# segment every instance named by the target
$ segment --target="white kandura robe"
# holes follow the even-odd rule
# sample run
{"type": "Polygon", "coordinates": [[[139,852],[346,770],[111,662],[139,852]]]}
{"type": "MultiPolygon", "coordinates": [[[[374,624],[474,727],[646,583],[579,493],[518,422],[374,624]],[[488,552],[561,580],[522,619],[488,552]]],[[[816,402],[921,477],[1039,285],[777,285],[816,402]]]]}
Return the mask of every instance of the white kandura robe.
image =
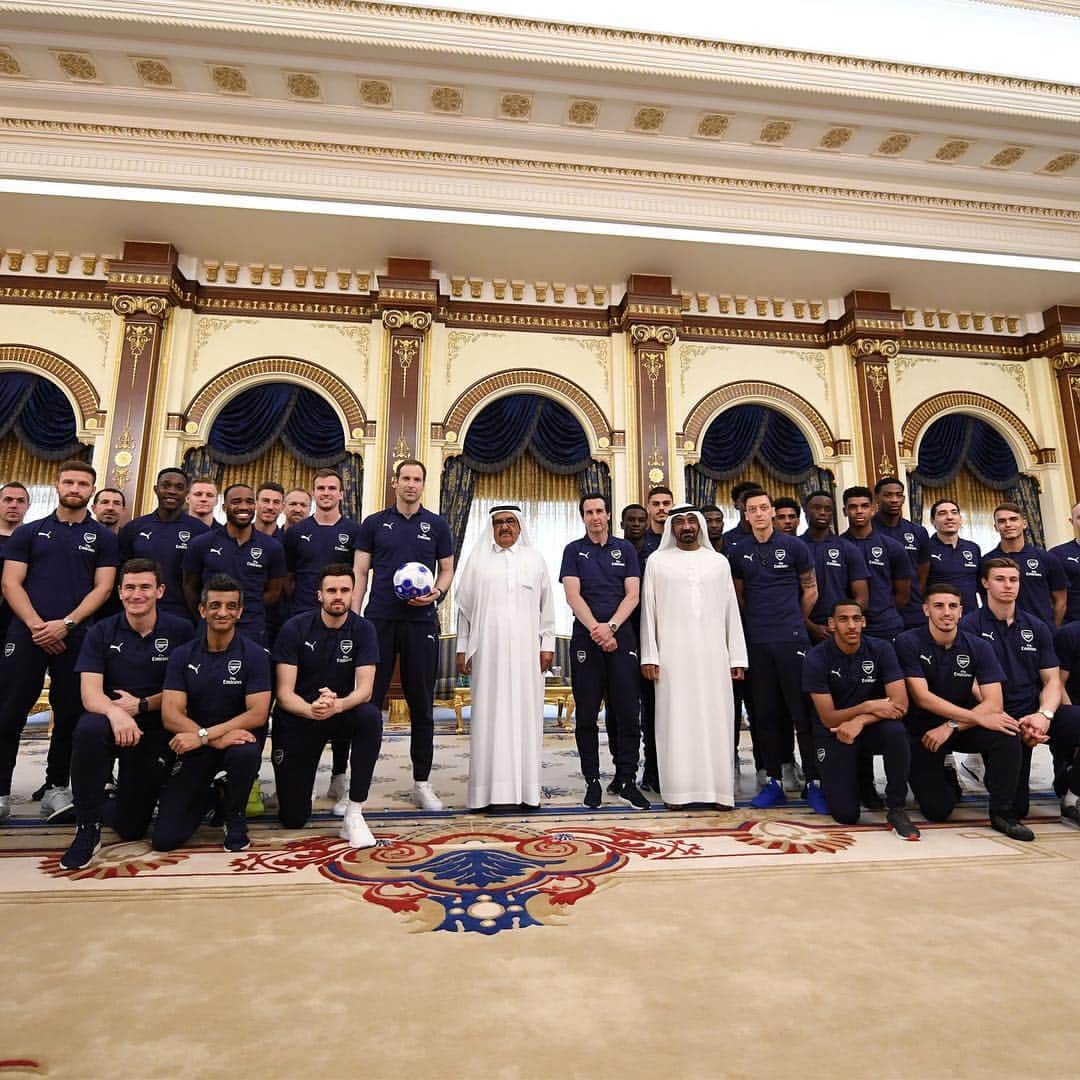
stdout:
{"type": "Polygon", "coordinates": [[[487,540],[490,547],[475,551],[471,566],[466,562],[457,585],[458,614],[457,649],[472,661],[470,683],[472,690],[470,756],[467,804],[471,809],[497,804],[540,804],[540,779],[543,732],[544,682],[539,664],[540,652],[554,650],[554,609],[549,574],[542,554],[520,542],[506,550],[487,540]]]}
{"type": "Polygon", "coordinates": [[[642,589],[641,664],[659,664],[661,674],[655,684],[655,727],[660,786],[664,800],[671,805],[699,802],[734,806],[734,712],[731,667],[747,667],[747,651],[729,564],[725,556],[700,547],[691,551],[670,548],[652,553],[647,563],[642,589]]]}

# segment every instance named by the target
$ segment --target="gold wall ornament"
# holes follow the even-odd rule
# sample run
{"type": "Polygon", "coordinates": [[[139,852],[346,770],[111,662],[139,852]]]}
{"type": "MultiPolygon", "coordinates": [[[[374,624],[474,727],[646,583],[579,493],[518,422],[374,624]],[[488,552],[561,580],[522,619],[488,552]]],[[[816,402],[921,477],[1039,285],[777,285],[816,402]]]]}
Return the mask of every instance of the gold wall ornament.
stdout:
{"type": "Polygon", "coordinates": [[[579,126],[594,126],[597,121],[599,113],[599,103],[591,100],[578,99],[570,102],[568,109],[567,116],[569,123],[579,126]]]}
{"type": "Polygon", "coordinates": [[[640,361],[649,380],[651,389],[652,409],[656,410],[656,394],[657,384],[664,369],[665,353],[661,351],[641,350],[638,354],[640,361]]]}
{"type": "Polygon", "coordinates": [[[650,483],[655,484],[663,483],[664,477],[664,471],[665,459],[655,442],[647,460],[648,471],[647,475],[650,483]]]}
{"type": "Polygon", "coordinates": [[[402,380],[402,396],[407,397],[407,383],[408,373],[412,365],[419,358],[419,347],[420,343],[418,339],[395,336],[392,340],[392,359],[400,367],[402,380]]]}
{"type": "Polygon", "coordinates": [[[1022,363],[1002,363],[994,361],[979,361],[979,366],[995,368],[1014,381],[1023,395],[1026,406],[1029,410],[1031,406],[1027,382],[1027,372],[1026,365],[1022,363]]]}
{"type": "Polygon", "coordinates": [[[1080,159],[1080,154],[1072,152],[1063,153],[1050,160],[1040,171],[1054,175],[1059,175],[1071,169],[1080,159]]]}
{"type": "Polygon", "coordinates": [[[431,326],[432,318],[431,313],[423,311],[411,312],[394,309],[382,311],[382,324],[389,329],[398,329],[404,327],[410,327],[421,332],[425,331],[431,326]]]}
{"type": "Polygon", "coordinates": [[[854,133],[854,129],[850,127],[833,127],[824,133],[819,143],[820,147],[826,149],[839,149],[848,143],[854,133]]]}
{"type": "Polygon", "coordinates": [[[697,136],[705,138],[721,138],[726,132],[730,123],[730,117],[720,114],[704,114],[699,120],[696,131],[697,136]]]}
{"type": "Polygon", "coordinates": [[[95,64],[88,54],[79,52],[64,52],[54,53],[57,64],[70,79],[77,81],[95,81],[99,78],[95,64]]]}
{"type": "Polygon", "coordinates": [[[1020,161],[1026,152],[1026,148],[1018,146],[1009,146],[998,151],[987,163],[989,166],[997,168],[1008,168],[1020,161]]]}
{"type": "Polygon", "coordinates": [[[111,302],[113,309],[117,314],[124,316],[140,313],[144,313],[155,318],[161,318],[167,315],[170,305],[169,299],[161,296],[137,296],[125,294],[113,295],[111,302]]]}
{"type": "Polygon", "coordinates": [[[367,106],[384,108],[392,106],[393,100],[392,88],[390,83],[381,79],[361,79],[359,81],[359,95],[362,102],[367,106]]]}
{"type": "Polygon", "coordinates": [[[609,389],[609,363],[610,351],[608,338],[595,336],[571,336],[555,335],[554,340],[562,343],[573,344],[592,355],[602,372],[604,389],[609,389]]]}
{"type": "Polygon", "coordinates": [[[1075,369],[1080,367],[1080,353],[1074,352],[1066,352],[1055,357],[1052,362],[1053,368],[1058,371],[1075,369]]]}
{"type": "Polygon", "coordinates": [[[865,367],[866,380],[876,397],[877,406],[879,417],[883,417],[882,395],[888,384],[888,369],[886,364],[868,363],[865,367]]]}
{"type": "Polygon", "coordinates": [[[849,344],[849,349],[852,359],[858,359],[878,355],[884,360],[895,358],[899,353],[899,342],[895,339],[869,339],[859,338],[849,344]]]}
{"type": "Polygon", "coordinates": [[[248,82],[244,71],[238,67],[227,65],[211,65],[210,70],[212,82],[219,91],[231,94],[248,94],[248,82]]]}
{"type": "Polygon", "coordinates": [[[1014,432],[1020,442],[1034,458],[1039,453],[1039,446],[1030,430],[1020,417],[997,400],[986,395],[968,391],[955,390],[932,396],[915,407],[900,427],[901,455],[911,456],[920,433],[924,427],[945,412],[978,410],[998,418],[1003,424],[1014,432]]]}
{"type": "Polygon", "coordinates": [[[433,86],[430,92],[430,101],[432,108],[436,111],[446,113],[461,113],[463,109],[464,93],[462,87],[450,86],[433,86]]]}
{"type": "Polygon", "coordinates": [[[774,144],[782,143],[790,134],[794,126],[793,122],[785,120],[770,120],[763,125],[759,134],[759,142],[774,144]]]}
{"type": "Polygon", "coordinates": [[[676,328],[672,326],[643,324],[635,324],[630,327],[630,334],[632,342],[636,344],[641,344],[655,340],[658,344],[666,346],[674,344],[677,334],[676,328]]]}
{"type": "Polygon", "coordinates": [[[138,368],[145,350],[153,341],[155,334],[155,328],[152,324],[141,323],[137,324],[129,324],[125,331],[125,339],[132,359],[131,382],[131,388],[135,389],[138,368]]]}
{"type": "Polygon", "coordinates": [[[905,133],[892,133],[880,142],[875,153],[880,155],[891,156],[898,155],[908,148],[913,140],[913,135],[905,133]]]}
{"type": "Polygon", "coordinates": [[[395,469],[400,462],[412,456],[411,448],[402,433],[395,444],[393,452],[393,462],[395,469]]]}
{"type": "Polygon", "coordinates": [[[147,85],[160,88],[170,88],[175,85],[173,75],[165,61],[157,58],[131,57],[136,72],[140,79],[147,85]]]}
{"type": "Polygon", "coordinates": [[[319,101],[322,96],[320,83],[315,75],[307,72],[286,72],[286,86],[289,94],[296,99],[310,101],[319,101]]]}
{"type": "Polygon", "coordinates": [[[888,451],[884,435],[882,437],[882,455],[878,465],[879,476],[896,476],[896,471],[894,468],[893,463],[888,451]]]}
{"type": "Polygon", "coordinates": [[[638,108],[633,117],[632,126],[634,130],[645,132],[657,132],[662,129],[666,118],[667,109],[656,106],[643,106],[638,108]]]}
{"type": "Polygon", "coordinates": [[[949,139],[935,151],[934,160],[945,162],[949,162],[957,160],[966,154],[972,145],[971,141],[963,139],[949,139]]]}
{"type": "Polygon", "coordinates": [[[0,49],[0,76],[14,77],[22,75],[21,67],[18,61],[11,51],[7,49],[0,49]]]}
{"type": "Polygon", "coordinates": [[[533,100],[530,94],[515,92],[511,92],[501,95],[499,107],[499,113],[501,117],[519,120],[528,120],[531,115],[533,100]]]}
{"type": "MultiPolygon", "coordinates": [[[[445,381],[447,385],[451,384],[453,367],[459,355],[465,348],[486,335],[458,330],[451,330],[447,336],[447,345],[445,371],[445,381]]],[[[505,335],[494,335],[500,337],[505,335]]]]}

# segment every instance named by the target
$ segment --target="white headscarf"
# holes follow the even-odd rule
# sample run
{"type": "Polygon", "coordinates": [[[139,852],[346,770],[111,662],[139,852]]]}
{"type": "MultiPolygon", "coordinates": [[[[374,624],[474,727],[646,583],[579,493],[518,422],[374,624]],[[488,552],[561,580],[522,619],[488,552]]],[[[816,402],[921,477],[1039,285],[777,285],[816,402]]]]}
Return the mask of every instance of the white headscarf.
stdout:
{"type": "Polygon", "coordinates": [[[707,524],[702,513],[694,507],[684,505],[670,510],[665,520],[662,538],[657,551],[663,551],[679,547],[671,525],[675,517],[687,516],[691,514],[698,520],[699,530],[697,549],[714,550],[708,539],[707,524]]]}
{"type": "MultiPolygon", "coordinates": [[[[455,580],[455,602],[471,621],[475,612],[476,598],[476,583],[485,576],[485,572],[497,558],[512,558],[512,553],[521,548],[533,548],[519,508],[512,505],[500,505],[492,508],[490,512],[491,520],[497,514],[511,513],[519,524],[520,532],[516,542],[508,549],[501,548],[495,541],[493,531],[474,545],[455,580]]],[[[508,586],[513,587],[514,579],[508,575],[508,586]]]]}

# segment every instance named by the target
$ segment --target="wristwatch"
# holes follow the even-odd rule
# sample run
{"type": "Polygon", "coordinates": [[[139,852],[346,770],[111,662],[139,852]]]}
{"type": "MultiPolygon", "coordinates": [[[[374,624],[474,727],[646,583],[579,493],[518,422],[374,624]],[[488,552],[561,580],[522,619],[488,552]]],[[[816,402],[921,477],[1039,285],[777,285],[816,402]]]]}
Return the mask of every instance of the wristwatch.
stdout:
{"type": "Polygon", "coordinates": [[[63,621],[65,629],[69,632],[73,631],[78,625],[76,621],[70,616],[67,616],[63,621]]]}
{"type": "Polygon", "coordinates": [[[138,704],[138,714],[143,715],[149,712],[149,705],[146,698],[140,698],[138,704]]]}
{"type": "Polygon", "coordinates": [[[1054,714],[1051,710],[1047,709],[1040,709],[1039,711],[1041,715],[1049,721],[1053,721],[1054,714]]]}
{"type": "Polygon", "coordinates": [[[200,727],[197,733],[203,746],[207,745],[209,740],[208,731],[205,727],[200,727]]]}
{"type": "Polygon", "coordinates": [[[946,720],[946,722],[951,731],[956,731],[960,729],[960,725],[957,721],[950,719],[946,720]]]}
{"type": "Polygon", "coordinates": [[[613,620],[608,622],[608,626],[613,634],[618,632],[619,624],[613,620]]]}

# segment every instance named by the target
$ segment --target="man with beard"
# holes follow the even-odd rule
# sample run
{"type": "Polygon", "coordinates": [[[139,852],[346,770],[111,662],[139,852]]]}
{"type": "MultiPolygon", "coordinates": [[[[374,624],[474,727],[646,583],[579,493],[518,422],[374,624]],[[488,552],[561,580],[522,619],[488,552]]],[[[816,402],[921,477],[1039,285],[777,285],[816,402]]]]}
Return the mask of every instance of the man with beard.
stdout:
{"type": "Polygon", "coordinates": [[[147,830],[161,789],[175,760],[161,718],[162,691],[167,663],[174,648],[192,639],[195,630],[186,612],[179,618],[160,611],[159,604],[165,590],[160,567],[151,560],[138,558],[125,561],[120,571],[119,595],[123,612],[97,623],[88,633],[78,660],[84,710],[74,732],[71,770],[77,827],[72,843],[60,861],[61,869],[74,870],[87,866],[100,846],[100,831],[106,804],[105,787],[116,757],[120,758],[113,813],[108,823],[124,841],[141,839],[147,830]]]}
{"type": "Polygon", "coordinates": [[[126,499],[123,492],[116,488],[101,488],[94,495],[91,506],[91,511],[94,519],[117,535],[120,529],[120,523],[126,507],[126,499]]]}
{"type": "Polygon", "coordinates": [[[119,556],[115,534],[89,516],[88,510],[97,472],[84,461],[64,461],[58,468],[56,486],[60,503],[48,517],[18,527],[4,548],[3,595],[13,614],[4,646],[2,668],[4,694],[0,706],[0,819],[8,817],[12,775],[27,714],[42,688],[47,671],[50,679],[49,698],[54,720],[41,808],[42,816],[50,819],[68,815],[73,804],[69,786],[72,733],[82,709],[78,676],[75,667],[90,617],[103,605],[113,588],[119,556]]]}
{"type": "Polygon", "coordinates": [[[304,488],[295,488],[286,493],[284,506],[285,522],[285,531],[307,518],[311,514],[312,495],[304,488]]]}
{"type": "Polygon", "coordinates": [[[158,473],[154,489],[157,505],[156,510],[131,521],[120,530],[119,539],[121,559],[125,561],[136,558],[154,561],[161,569],[164,594],[157,606],[161,612],[191,621],[192,614],[184,598],[182,564],[191,540],[207,532],[207,526],[183,510],[190,489],[186,474],[178,468],[168,466],[158,473]]]}
{"type": "Polygon", "coordinates": [[[274,538],[280,541],[282,537],[282,530],[278,523],[284,507],[285,492],[283,486],[276,482],[265,482],[256,489],[256,512],[253,524],[255,531],[274,538]]]}
{"type": "Polygon", "coordinates": [[[734,710],[731,684],[744,676],[748,658],[729,562],[712,549],[703,516],[693,508],[681,507],[669,512],[661,546],[650,559],[644,577],[642,612],[641,672],[655,686],[657,760],[661,792],[669,808],[702,802],[723,809],[733,808],[735,802],[733,749],[734,710]]]}
{"type": "Polygon", "coordinates": [[[370,702],[379,652],[375,630],[369,621],[350,610],[355,580],[351,562],[328,564],[321,573],[316,592],[318,606],[290,618],[281,629],[272,653],[276,666],[277,700],[274,713],[272,761],[277,785],[279,819],[286,828],[304,827],[312,809],[312,790],[322,752],[329,740],[343,739],[351,756],[352,769],[341,835],[354,848],[374,847],[375,841],[362,814],[380,747],[382,731],[382,712],[370,702]]]}
{"type": "Polygon", "coordinates": [[[195,614],[200,603],[200,593],[210,578],[224,574],[239,582],[244,592],[245,600],[237,630],[261,645],[266,644],[265,608],[278,602],[286,579],[284,552],[276,538],[254,531],[255,496],[250,485],[232,484],[224,492],[224,504],[227,522],[224,532],[212,530],[192,540],[182,562],[185,597],[190,611],[195,614]]]}

